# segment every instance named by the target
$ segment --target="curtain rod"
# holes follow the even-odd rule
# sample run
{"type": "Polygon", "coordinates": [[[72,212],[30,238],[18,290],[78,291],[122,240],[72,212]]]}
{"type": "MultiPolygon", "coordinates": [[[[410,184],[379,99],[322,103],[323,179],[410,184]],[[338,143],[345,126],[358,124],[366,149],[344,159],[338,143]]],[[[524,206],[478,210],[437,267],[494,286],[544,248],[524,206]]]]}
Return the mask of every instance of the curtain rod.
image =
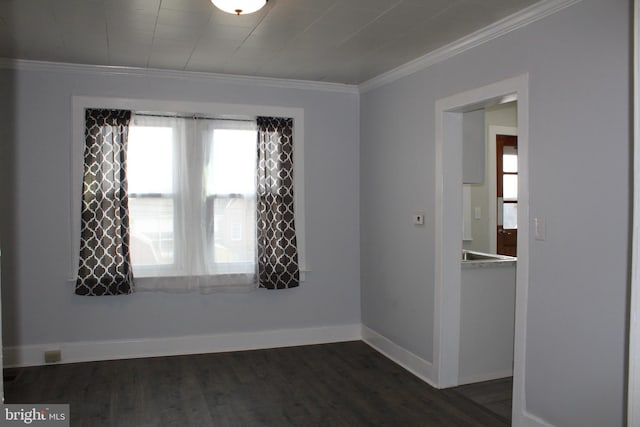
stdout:
{"type": "Polygon", "coordinates": [[[134,112],[135,116],[150,117],[177,118],[189,119],[200,120],[213,120],[228,121],[251,122],[255,122],[255,119],[243,119],[221,118],[213,117],[201,116],[194,114],[190,115],[184,114],[164,114],[156,113],[134,112]]]}

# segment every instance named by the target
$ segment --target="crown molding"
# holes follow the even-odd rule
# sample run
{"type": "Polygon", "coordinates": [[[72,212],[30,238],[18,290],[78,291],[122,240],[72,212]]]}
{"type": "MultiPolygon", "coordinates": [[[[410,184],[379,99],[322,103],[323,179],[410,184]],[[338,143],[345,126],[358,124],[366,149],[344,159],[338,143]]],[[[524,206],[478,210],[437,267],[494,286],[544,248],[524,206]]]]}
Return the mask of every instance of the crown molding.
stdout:
{"type": "Polygon", "coordinates": [[[258,86],[276,88],[309,90],[353,94],[359,94],[358,86],[345,84],[302,80],[284,79],[264,77],[201,72],[129,67],[79,64],[4,58],[0,58],[0,68],[27,71],[70,72],[87,73],[112,76],[120,75],[136,77],[145,77],[201,80],[211,80],[228,84],[258,86]]]}
{"type": "Polygon", "coordinates": [[[577,3],[582,0],[543,0],[535,4],[490,25],[416,59],[358,85],[360,93],[365,93],[413,74],[480,45],[488,42],[560,11],[577,3]]]}

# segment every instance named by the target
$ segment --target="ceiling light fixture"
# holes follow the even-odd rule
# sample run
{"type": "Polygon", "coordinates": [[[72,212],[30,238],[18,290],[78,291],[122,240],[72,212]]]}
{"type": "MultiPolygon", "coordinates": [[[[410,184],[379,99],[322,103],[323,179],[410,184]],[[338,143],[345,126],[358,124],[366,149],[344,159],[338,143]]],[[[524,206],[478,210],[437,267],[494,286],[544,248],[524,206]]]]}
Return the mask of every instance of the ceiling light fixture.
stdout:
{"type": "Polygon", "coordinates": [[[268,0],[211,0],[214,5],[223,11],[231,14],[235,14],[240,15],[249,14],[255,12],[259,10],[265,6],[268,0]]]}

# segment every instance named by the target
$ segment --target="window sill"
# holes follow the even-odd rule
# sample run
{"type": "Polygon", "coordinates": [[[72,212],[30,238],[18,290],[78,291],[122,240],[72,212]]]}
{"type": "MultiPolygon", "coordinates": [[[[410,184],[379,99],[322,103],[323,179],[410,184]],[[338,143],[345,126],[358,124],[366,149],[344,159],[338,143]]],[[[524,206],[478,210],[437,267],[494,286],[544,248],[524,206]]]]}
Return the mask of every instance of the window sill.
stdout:
{"type": "MultiPolygon", "coordinates": [[[[205,284],[199,283],[199,276],[177,276],[173,275],[155,276],[134,276],[134,293],[151,292],[161,292],[183,294],[196,292],[201,294],[220,293],[248,293],[258,289],[258,285],[253,280],[249,281],[247,279],[249,275],[235,274],[237,275],[220,275],[225,277],[219,278],[216,284],[205,284]]],[[[307,278],[307,274],[311,272],[309,269],[300,270],[300,284],[306,282],[307,278]]],[[[69,284],[76,284],[76,278],[68,278],[69,284]]]]}

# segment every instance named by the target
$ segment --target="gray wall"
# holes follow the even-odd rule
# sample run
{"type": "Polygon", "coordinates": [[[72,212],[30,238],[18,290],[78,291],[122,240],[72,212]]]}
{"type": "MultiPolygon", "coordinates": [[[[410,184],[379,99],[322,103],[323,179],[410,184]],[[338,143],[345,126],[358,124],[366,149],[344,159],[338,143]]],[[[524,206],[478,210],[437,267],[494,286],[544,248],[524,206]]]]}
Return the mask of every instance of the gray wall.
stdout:
{"type": "Polygon", "coordinates": [[[486,146],[484,134],[485,124],[485,113],[483,109],[467,112],[462,115],[462,127],[463,133],[462,142],[463,146],[462,151],[462,158],[463,162],[462,173],[462,180],[463,184],[482,184],[485,180],[485,175],[486,167],[485,162],[486,146]]]}
{"type": "Polygon", "coordinates": [[[214,80],[184,76],[179,78],[141,77],[60,70],[24,69],[20,71],[0,70],[2,137],[2,273],[4,344],[10,346],[50,343],[154,338],[355,324],[360,323],[359,268],[359,128],[358,94],[354,93],[229,84],[214,80]],[[248,294],[184,294],[144,293],[113,297],[83,297],[74,295],[69,276],[69,209],[71,121],[71,95],[265,105],[305,108],[305,161],[307,248],[311,271],[300,288],[281,291],[258,291],[248,294]]]}
{"type": "Polygon", "coordinates": [[[531,263],[526,338],[526,410],[558,426],[607,426],[622,425],[624,408],[626,290],[628,281],[630,166],[630,0],[583,0],[574,6],[410,76],[361,95],[361,233],[362,323],[430,362],[433,358],[434,254],[434,106],[437,99],[529,72],[530,92],[530,200],[532,217],[545,217],[547,227],[547,241],[530,240],[531,263]],[[426,227],[416,229],[410,222],[411,211],[422,208],[426,213],[426,227]]]}

